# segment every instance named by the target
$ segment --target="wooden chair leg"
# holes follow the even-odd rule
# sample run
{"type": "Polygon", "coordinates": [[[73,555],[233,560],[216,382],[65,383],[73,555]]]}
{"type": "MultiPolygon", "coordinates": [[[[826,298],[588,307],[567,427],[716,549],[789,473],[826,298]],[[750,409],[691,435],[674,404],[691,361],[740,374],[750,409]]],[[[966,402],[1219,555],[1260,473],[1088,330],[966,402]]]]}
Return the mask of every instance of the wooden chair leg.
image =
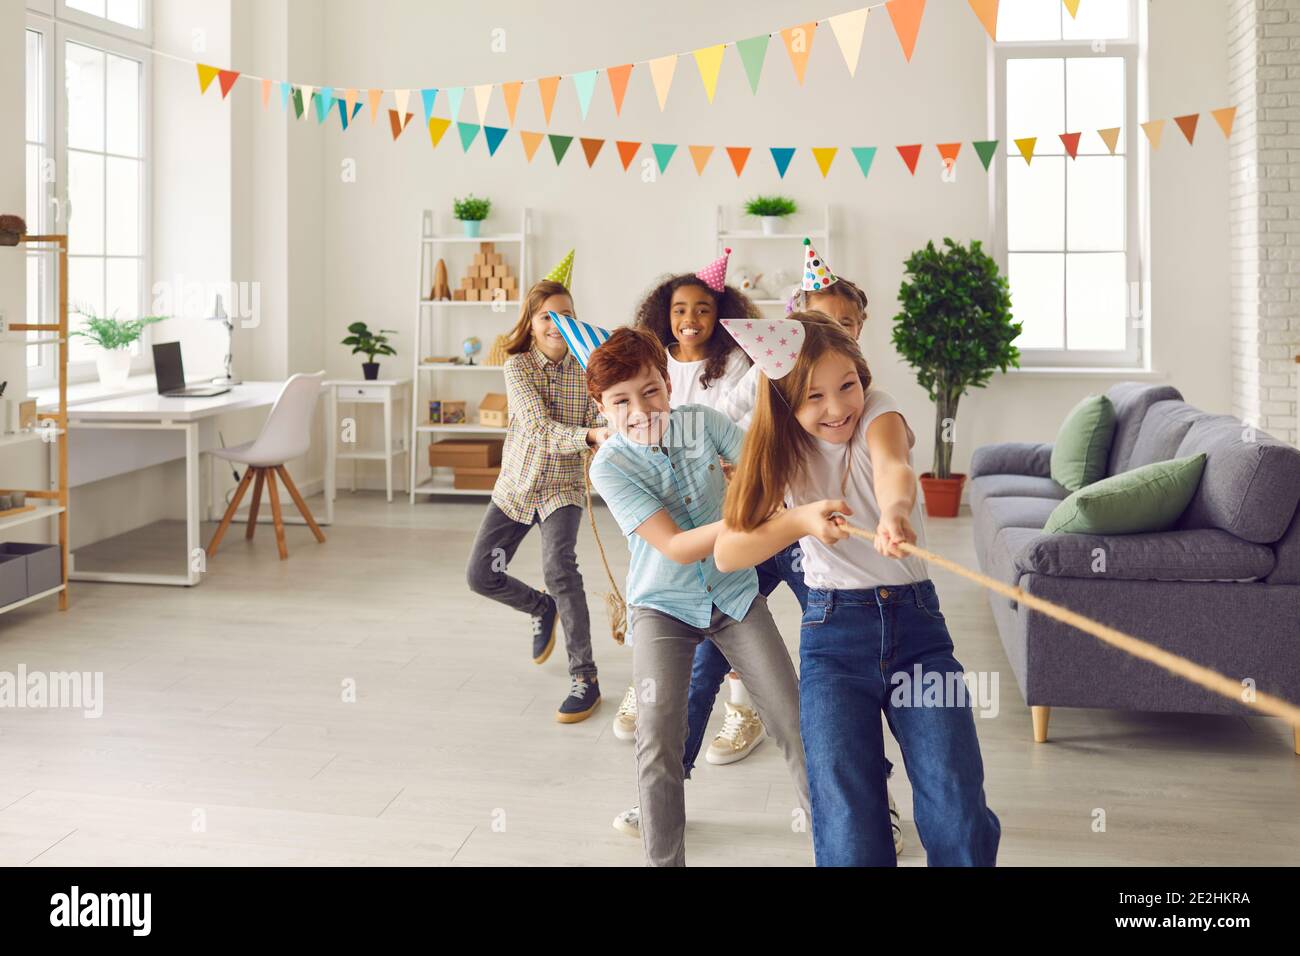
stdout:
{"type": "Polygon", "coordinates": [[[206,550],[208,558],[214,557],[221,541],[233,519],[236,511],[253,476],[253,469],[248,468],[236,489],[234,496],[206,550]]]}
{"type": "Polygon", "coordinates": [[[267,488],[269,495],[278,550],[281,561],[287,559],[288,555],[281,510],[280,502],[273,471],[269,468],[265,470],[267,488]]]}
{"type": "Polygon", "coordinates": [[[1046,742],[1048,738],[1048,727],[1051,707],[1046,706],[1031,706],[1031,711],[1034,739],[1036,743],[1046,742]]]}
{"type": "Polygon", "coordinates": [[[289,493],[293,501],[319,543],[325,543],[326,538],[314,519],[307,505],[289,475],[284,465],[277,465],[275,469],[289,493]]]}
{"type": "Polygon", "coordinates": [[[245,536],[248,541],[254,538],[255,530],[263,487],[266,468],[255,468],[256,474],[245,536]]]}
{"type": "Polygon", "coordinates": [[[1300,725],[1293,725],[1293,735],[1294,751],[1297,756],[1300,756],[1300,725]]]}

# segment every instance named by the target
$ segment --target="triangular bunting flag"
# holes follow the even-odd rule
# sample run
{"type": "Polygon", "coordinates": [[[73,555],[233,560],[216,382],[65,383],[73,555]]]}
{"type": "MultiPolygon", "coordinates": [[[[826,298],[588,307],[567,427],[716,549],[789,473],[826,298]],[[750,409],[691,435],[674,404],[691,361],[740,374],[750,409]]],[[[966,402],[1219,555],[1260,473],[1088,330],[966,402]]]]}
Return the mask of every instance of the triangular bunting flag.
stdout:
{"type": "Polygon", "coordinates": [[[218,80],[223,100],[227,97],[236,80],[241,74],[237,71],[221,70],[218,74],[218,80]]]}
{"type": "Polygon", "coordinates": [[[784,177],[795,152],[795,148],[783,147],[771,147],[770,150],[774,163],[781,178],[785,178],[784,177]]]}
{"type": "Polygon", "coordinates": [[[448,101],[449,117],[454,121],[458,120],[463,100],[464,92],[464,87],[454,87],[444,91],[448,101]]]}
{"type": "Polygon", "coordinates": [[[649,66],[653,83],[660,109],[664,110],[669,91],[671,87],[677,59],[676,54],[649,60],[649,66]]]}
{"type": "Polygon", "coordinates": [[[860,9],[829,18],[829,23],[851,76],[854,76],[859,61],[864,31],[870,9],[865,7],[860,9]]]}
{"type": "Polygon", "coordinates": [[[791,27],[781,31],[781,35],[784,42],[792,64],[796,78],[800,85],[803,84],[816,26],[816,20],[799,26],[791,27]]]}
{"type": "Polygon", "coordinates": [[[429,119],[427,125],[433,149],[438,146],[443,136],[451,124],[451,119],[434,116],[429,119]]]}
{"type": "Polygon", "coordinates": [[[916,168],[922,146],[922,144],[898,145],[896,149],[907,166],[912,175],[915,175],[916,168]]]}
{"type": "Polygon", "coordinates": [[[551,76],[538,79],[537,84],[544,114],[546,124],[549,125],[560,80],[560,76],[551,76]]]}
{"type": "Polygon", "coordinates": [[[292,97],[295,114],[295,118],[300,120],[303,115],[304,111],[303,93],[302,89],[295,87],[292,91],[292,97]]]}
{"type": "Polygon", "coordinates": [[[1161,119],[1150,121],[1140,124],[1151,145],[1152,149],[1158,149],[1160,145],[1165,120],[1161,119]]]}
{"type": "Polygon", "coordinates": [[[631,162],[635,157],[641,145],[641,142],[623,141],[616,141],[616,145],[621,162],[625,171],[629,168],[631,162]]]}
{"type": "MultiPolygon", "coordinates": [[[[304,104],[306,104],[309,108],[313,100],[313,92],[315,87],[308,85],[299,86],[304,104]]],[[[302,116],[299,113],[299,118],[302,116]]]]}
{"type": "Polygon", "coordinates": [[[980,159],[984,169],[988,171],[991,161],[995,154],[999,140],[992,140],[990,141],[974,141],[972,144],[980,159]]]}
{"type": "Polygon", "coordinates": [[[581,117],[585,120],[587,116],[599,71],[594,69],[575,74],[572,77],[578,99],[581,117]]]}
{"type": "Polygon", "coordinates": [[[1015,144],[1028,165],[1032,162],[1033,153],[1036,145],[1037,137],[1014,139],[1015,144]]]}
{"type": "Polygon", "coordinates": [[[1179,116],[1174,117],[1175,121],[1184,135],[1189,145],[1193,144],[1196,130],[1199,118],[1199,114],[1191,114],[1187,115],[1179,116]]]}
{"type": "Polygon", "coordinates": [[[269,99],[273,85],[273,81],[264,78],[261,82],[261,94],[262,106],[264,110],[268,108],[269,99]]]}
{"type": "Polygon", "coordinates": [[[633,64],[624,64],[619,66],[609,67],[606,71],[616,115],[621,115],[621,109],[625,95],[630,74],[633,68],[633,64]]]}
{"type": "Polygon", "coordinates": [[[751,147],[726,147],[726,151],[731,161],[736,174],[739,178],[751,152],[751,147]]]}
{"type": "Polygon", "coordinates": [[[467,152],[470,146],[476,137],[481,128],[479,124],[457,122],[457,126],[459,135],[462,145],[463,152],[467,152]]]}
{"type": "Polygon", "coordinates": [[[508,131],[507,128],[484,126],[483,129],[490,156],[494,155],[497,149],[508,131]]]}
{"type": "Polygon", "coordinates": [[[523,81],[512,81],[501,84],[502,93],[508,116],[509,123],[512,127],[515,122],[517,107],[523,81]]]}
{"type": "Polygon", "coordinates": [[[493,88],[493,84],[481,84],[474,87],[475,102],[480,124],[485,121],[490,102],[492,92],[493,88]]]}
{"type": "Polygon", "coordinates": [[[206,93],[207,88],[209,87],[220,71],[215,67],[200,63],[196,65],[199,85],[201,94],[206,93]]]}
{"type": "Polygon", "coordinates": [[[996,34],[999,0],[968,0],[971,8],[981,22],[990,38],[996,41],[996,34]]]}
{"type": "Polygon", "coordinates": [[[336,103],[340,117],[342,131],[346,131],[351,121],[361,109],[362,104],[358,102],[353,103],[349,111],[349,104],[346,98],[336,100],[336,103]]]}
{"type": "Polygon", "coordinates": [[[287,82],[282,82],[279,84],[282,109],[287,109],[289,105],[292,88],[291,84],[287,82]]]}
{"type": "Polygon", "coordinates": [[[438,90],[435,88],[425,88],[420,90],[426,125],[432,115],[432,111],[435,103],[438,90]]]}
{"type": "Polygon", "coordinates": [[[409,123],[412,118],[413,114],[407,112],[404,117],[399,117],[397,111],[390,109],[388,112],[392,137],[395,140],[399,137],[409,123]]]}
{"type": "Polygon", "coordinates": [[[956,143],[935,144],[943,163],[946,169],[951,170],[953,169],[962,144],[959,142],[956,143]]]}
{"type": "Polygon", "coordinates": [[[877,148],[873,146],[869,147],[852,147],[852,152],[862,171],[864,178],[868,176],[871,167],[873,163],[877,148]]]}
{"type": "Polygon", "coordinates": [[[343,99],[347,104],[347,108],[350,119],[355,117],[357,108],[360,104],[360,99],[358,89],[349,89],[344,91],[343,99]]]}
{"type": "Polygon", "coordinates": [[[1080,0],[1063,0],[1065,8],[1066,8],[1072,18],[1076,18],[1080,2],[1080,0]]]}
{"type": "Polygon", "coordinates": [[[584,138],[580,138],[580,142],[590,169],[602,148],[606,139],[584,138]]]}
{"type": "Polygon", "coordinates": [[[1096,130],[1099,136],[1108,148],[1111,155],[1115,154],[1119,137],[1121,130],[1120,126],[1112,128],[1102,129],[1096,130]]]}
{"type": "Polygon", "coordinates": [[[552,134],[548,134],[548,136],[557,167],[560,164],[573,140],[572,136],[552,134]]]}
{"type": "Polygon", "coordinates": [[[810,149],[811,150],[824,179],[828,174],[832,163],[837,153],[838,147],[822,147],[810,149]]]}
{"type": "Polygon", "coordinates": [[[710,145],[704,145],[702,146],[689,146],[689,150],[694,164],[698,174],[702,174],[705,167],[715,148],[710,145]]]}
{"type": "Polygon", "coordinates": [[[926,0],[888,0],[886,7],[904,55],[907,62],[911,60],[925,7],[926,0]]]}
{"type": "Polygon", "coordinates": [[[376,122],[378,109],[382,99],[383,89],[369,89],[367,92],[367,98],[372,126],[376,122]]]}
{"type": "Polygon", "coordinates": [[[1073,132],[1059,134],[1067,153],[1071,159],[1076,159],[1081,136],[1081,132],[1073,132]]]}
{"type": "Polygon", "coordinates": [[[693,54],[698,68],[708,101],[712,103],[716,92],[717,82],[725,49],[725,44],[719,44],[695,50],[693,54]]]}
{"type": "Polygon", "coordinates": [[[406,115],[411,90],[407,89],[396,89],[392,91],[392,97],[396,108],[396,112],[400,115],[406,115]]]}
{"type": "Polygon", "coordinates": [[[323,87],[320,91],[321,100],[323,104],[323,108],[321,114],[321,120],[323,121],[324,115],[328,114],[332,109],[335,98],[333,87],[323,87]]]}
{"type": "Polygon", "coordinates": [[[660,174],[664,173],[669,162],[673,156],[677,147],[677,144],[652,144],[652,147],[660,174]]]}
{"type": "Polygon", "coordinates": [[[540,144],[544,138],[544,134],[535,132],[520,131],[520,138],[524,148],[527,160],[531,162],[540,144]]]}
{"type": "Polygon", "coordinates": [[[770,38],[769,34],[761,34],[754,37],[736,42],[736,47],[741,59],[753,93],[757,93],[759,83],[770,38]]]}
{"type": "Polygon", "coordinates": [[[312,110],[316,115],[319,124],[324,123],[325,113],[324,97],[319,90],[312,95],[311,102],[311,106],[312,110]]]}
{"type": "Polygon", "coordinates": [[[1236,107],[1228,107],[1210,111],[1212,116],[1218,124],[1223,132],[1225,138],[1230,137],[1233,128],[1235,117],[1236,107]]]}

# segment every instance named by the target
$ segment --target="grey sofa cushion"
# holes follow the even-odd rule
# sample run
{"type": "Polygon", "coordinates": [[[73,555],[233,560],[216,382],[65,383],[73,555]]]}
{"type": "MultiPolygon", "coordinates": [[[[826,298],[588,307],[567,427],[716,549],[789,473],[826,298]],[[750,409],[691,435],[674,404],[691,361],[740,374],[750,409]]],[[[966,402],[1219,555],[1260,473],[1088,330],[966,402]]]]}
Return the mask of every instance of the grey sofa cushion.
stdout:
{"type": "Polygon", "coordinates": [[[1194,422],[1201,418],[1208,417],[1206,413],[1182,401],[1163,401],[1152,404],[1143,420],[1125,470],[1131,470],[1149,464],[1174,458],[1181,443],[1194,422]]]}
{"type": "Polygon", "coordinates": [[[1266,579],[1269,584],[1300,585],[1300,506],[1287,531],[1273,546],[1276,562],[1272,571],[1266,579]]]}
{"type": "Polygon", "coordinates": [[[1106,474],[1113,475],[1128,469],[1129,461],[1143,421],[1149,408],[1157,402],[1173,400],[1182,401],[1182,395],[1176,388],[1166,385],[1151,385],[1139,382],[1121,382],[1111,387],[1106,393],[1115,408],[1116,420],[1115,430],[1110,449],[1106,474]]]}
{"type": "Polygon", "coordinates": [[[988,497],[974,513],[974,536],[981,567],[988,571],[995,540],[1003,529],[1015,527],[1040,531],[1054,508],[1059,504],[1059,500],[1054,498],[1020,497],[988,497]]]}
{"type": "Polygon", "coordinates": [[[1050,478],[1015,474],[987,474],[974,479],[970,483],[970,500],[972,509],[978,508],[984,500],[991,497],[1038,497],[1062,500],[1069,494],[1067,490],[1050,478]]]}
{"type": "Polygon", "coordinates": [[[1220,528],[1248,541],[1265,544],[1278,541],[1290,525],[1300,498],[1300,449],[1281,443],[1265,433],[1257,431],[1248,435],[1241,421],[1230,416],[1207,415],[1194,422],[1176,453],[1179,458],[1205,452],[1207,459],[1198,491],[1180,520],[1179,528],[1220,528]]]}
{"type": "Polygon", "coordinates": [[[985,475],[1010,474],[1044,477],[1050,477],[1051,443],[1004,442],[981,446],[973,453],[968,472],[972,479],[985,475]]]}
{"type": "Polygon", "coordinates": [[[1253,544],[1217,529],[1201,529],[1129,535],[1048,534],[1016,539],[1021,548],[1012,558],[1019,573],[1036,573],[1059,577],[1140,580],[1184,581],[1245,581],[1262,579],[1272,571],[1275,561],[1273,550],[1265,545],[1253,544]]]}

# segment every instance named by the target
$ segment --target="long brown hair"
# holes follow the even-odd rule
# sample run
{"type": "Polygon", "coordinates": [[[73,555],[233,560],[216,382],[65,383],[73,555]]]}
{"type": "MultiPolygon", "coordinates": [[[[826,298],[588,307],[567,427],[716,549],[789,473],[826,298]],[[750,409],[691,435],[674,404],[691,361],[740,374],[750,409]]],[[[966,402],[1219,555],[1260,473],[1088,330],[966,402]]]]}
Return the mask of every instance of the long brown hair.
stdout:
{"type": "Polygon", "coordinates": [[[745,294],[730,286],[725,286],[722,292],[716,292],[694,273],[666,277],[644,297],[637,309],[634,324],[653,333],[667,350],[676,340],[672,334],[671,305],[674,292],[686,286],[697,286],[705,290],[712,297],[715,307],[714,328],[706,347],[706,360],[701,379],[702,388],[707,389],[713,380],[722,376],[732,352],[740,347],[722,327],[718,320],[726,318],[762,318],[761,313],[745,294]]]}
{"type": "Polygon", "coordinates": [[[816,451],[815,439],[796,419],[795,414],[806,399],[815,365],[825,355],[836,352],[848,358],[855,364],[864,392],[871,384],[871,374],[857,344],[839,324],[821,312],[796,312],[787,317],[803,323],[806,338],[792,370],[781,379],[772,380],[760,371],[752,423],[744,442],[741,457],[727,491],[723,511],[723,518],[727,526],[742,531],[752,531],[772,516],[782,505],[786,489],[799,481],[804,461],[816,451]]]}
{"type": "Polygon", "coordinates": [[[516,325],[508,335],[505,348],[508,354],[518,354],[528,352],[533,345],[531,321],[535,313],[540,310],[544,302],[553,295],[563,295],[572,297],[568,289],[561,283],[545,279],[537,282],[530,288],[521,303],[519,318],[516,325]]]}

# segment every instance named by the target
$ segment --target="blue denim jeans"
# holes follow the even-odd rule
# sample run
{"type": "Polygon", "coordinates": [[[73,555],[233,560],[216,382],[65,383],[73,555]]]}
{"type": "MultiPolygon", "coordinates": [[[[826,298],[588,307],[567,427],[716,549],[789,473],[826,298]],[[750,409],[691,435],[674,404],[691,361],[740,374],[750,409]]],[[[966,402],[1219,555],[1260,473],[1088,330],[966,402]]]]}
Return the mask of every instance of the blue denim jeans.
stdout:
{"type": "MultiPolygon", "coordinates": [[[[688,701],[688,730],[683,762],[685,777],[689,777],[702,746],[708,720],[713,710],[719,686],[732,667],[725,657],[710,640],[704,640],[698,644],[694,655],[688,701]]],[[[806,606],[807,590],[799,560],[801,553],[798,542],[759,565],[757,569],[760,595],[767,597],[784,581],[795,595],[802,609],[806,606]]]]}
{"type": "Polygon", "coordinates": [[[919,664],[922,685],[966,690],[932,582],[859,590],[810,590],[801,629],[800,658],[801,731],[809,776],[815,861],[818,866],[896,866],[887,805],[886,764],[879,716],[882,711],[901,749],[914,796],[914,818],[930,866],[993,866],[1000,838],[1000,823],[984,801],[982,760],[969,698],[947,693],[940,701],[912,690],[919,664]]]}

